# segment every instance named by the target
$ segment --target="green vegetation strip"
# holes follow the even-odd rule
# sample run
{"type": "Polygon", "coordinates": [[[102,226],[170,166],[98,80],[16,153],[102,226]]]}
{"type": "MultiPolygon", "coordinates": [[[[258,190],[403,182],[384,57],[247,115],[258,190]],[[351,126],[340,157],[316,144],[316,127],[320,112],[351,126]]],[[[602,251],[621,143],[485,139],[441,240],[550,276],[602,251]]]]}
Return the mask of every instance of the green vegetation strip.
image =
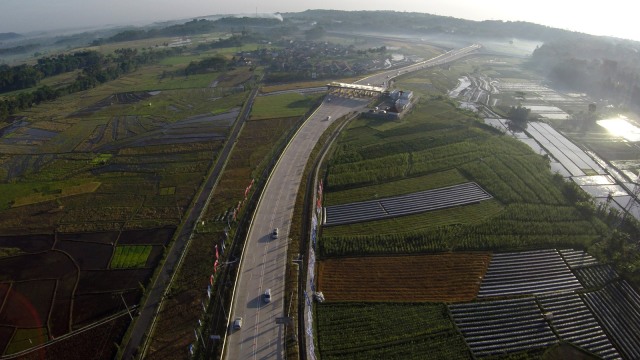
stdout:
{"type": "Polygon", "coordinates": [[[302,95],[298,93],[285,93],[285,94],[266,96],[257,97],[252,108],[250,119],[253,120],[261,119],[300,116],[304,114],[312,107],[315,102],[321,95],[302,95]]]}
{"type": "Polygon", "coordinates": [[[339,191],[327,193],[324,199],[324,205],[329,206],[376,199],[406,194],[448,186],[464,183],[464,182],[469,181],[456,170],[450,170],[441,172],[395,181],[343,191],[339,191]]]}
{"type": "Polygon", "coordinates": [[[149,245],[122,245],[116,247],[115,252],[111,261],[111,268],[137,268],[144,267],[153,247],[149,245]]]}
{"type": "Polygon", "coordinates": [[[0,184],[0,209],[10,207],[8,206],[16,207],[44,202],[75,195],[95,192],[101,184],[100,182],[90,182],[82,183],[76,180],[71,181],[44,183],[27,183],[5,184],[0,184]],[[5,188],[6,192],[2,190],[5,188]]]}
{"type": "Polygon", "coordinates": [[[318,349],[322,359],[470,359],[471,356],[462,338],[455,330],[444,304],[350,303],[336,303],[332,304],[318,304],[316,309],[317,313],[318,349]]]}

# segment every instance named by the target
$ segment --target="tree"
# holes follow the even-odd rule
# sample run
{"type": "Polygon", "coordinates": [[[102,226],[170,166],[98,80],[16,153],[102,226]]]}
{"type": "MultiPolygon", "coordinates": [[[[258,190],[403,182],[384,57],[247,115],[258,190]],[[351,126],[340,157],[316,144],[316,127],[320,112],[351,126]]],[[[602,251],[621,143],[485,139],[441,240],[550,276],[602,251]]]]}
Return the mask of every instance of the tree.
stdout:
{"type": "Polygon", "coordinates": [[[517,130],[522,130],[526,129],[529,118],[530,113],[530,109],[519,105],[516,107],[512,106],[507,113],[507,117],[509,121],[509,126],[513,127],[517,130]]]}

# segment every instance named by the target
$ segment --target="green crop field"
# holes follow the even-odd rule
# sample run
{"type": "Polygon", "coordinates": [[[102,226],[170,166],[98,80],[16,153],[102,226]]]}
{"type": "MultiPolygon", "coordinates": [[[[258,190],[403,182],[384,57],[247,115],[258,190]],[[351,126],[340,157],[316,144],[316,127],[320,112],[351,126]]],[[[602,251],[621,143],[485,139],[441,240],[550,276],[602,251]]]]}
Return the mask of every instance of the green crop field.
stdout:
{"type": "Polygon", "coordinates": [[[312,95],[302,95],[298,93],[287,93],[283,94],[257,97],[251,112],[251,120],[286,117],[300,116],[310,109],[314,102],[323,95],[314,94],[312,95]]]}
{"type": "Polygon", "coordinates": [[[498,135],[468,113],[456,109],[450,102],[434,99],[421,104],[403,120],[383,123],[379,120],[362,119],[355,121],[342,133],[328,162],[325,189],[326,205],[330,205],[369,200],[450,185],[467,181],[475,181],[493,196],[494,200],[476,204],[390,219],[323,228],[319,244],[321,256],[333,256],[463,250],[509,250],[558,247],[586,248],[608,231],[605,224],[575,206],[582,198],[571,184],[551,174],[547,161],[524,144],[512,138],[498,135]],[[556,215],[541,218],[541,213],[556,215]]]}
{"type": "Polygon", "coordinates": [[[20,329],[22,328],[17,329],[12,338],[5,351],[5,355],[13,354],[30,348],[37,345],[47,342],[49,339],[49,334],[47,328],[43,327],[44,328],[20,329]]]}
{"type": "Polygon", "coordinates": [[[153,247],[146,245],[141,246],[135,245],[118,245],[116,248],[111,261],[111,268],[135,268],[144,267],[153,247]]]}
{"type": "Polygon", "coordinates": [[[52,200],[75,195],[94,192],[102,184],[99,182],[84,182],[81,180],[70,180],[66,181],[40,182],[24,182],[12,184],[0,184],[0,209],[7,209],[13,206],[23,206],[52,200]]]}
{"type": "Polygon", "coordinates": [[[463,183],[468,181],[461,173],[454,169],[429,174],[421,176],[407,178],[395,181],[379,184],[354,188],[349,190],[330,192],[326,193],[324,197],[324,206],[330,206],[374,199],[378,199],[421,191],[429,190],[441,187],[454,185],[463,183]]]}
{"type": "Polygon", "coordinates": [[[346,303],[317,304],[317,329],[321,335],[318,339],[318,349],[321,359],[472,359],[461,336],[455,329],[444,304],[346,303]]]}

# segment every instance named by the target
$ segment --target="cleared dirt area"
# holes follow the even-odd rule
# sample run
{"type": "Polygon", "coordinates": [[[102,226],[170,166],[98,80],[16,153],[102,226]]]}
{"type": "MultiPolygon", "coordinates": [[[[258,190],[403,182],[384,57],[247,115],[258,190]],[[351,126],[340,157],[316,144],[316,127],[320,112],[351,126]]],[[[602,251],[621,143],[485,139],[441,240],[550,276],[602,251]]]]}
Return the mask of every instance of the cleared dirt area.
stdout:
{"type": "Polygon", "coordinates": [[[382,257],[371,257],[328,259],[320,262],[318,272],[318,291],[322,291],[327,301],[416,301],[455,302],[470,301],[474,299],[491,258],[490,253],[444,253],[442,254],[382,257]]]}

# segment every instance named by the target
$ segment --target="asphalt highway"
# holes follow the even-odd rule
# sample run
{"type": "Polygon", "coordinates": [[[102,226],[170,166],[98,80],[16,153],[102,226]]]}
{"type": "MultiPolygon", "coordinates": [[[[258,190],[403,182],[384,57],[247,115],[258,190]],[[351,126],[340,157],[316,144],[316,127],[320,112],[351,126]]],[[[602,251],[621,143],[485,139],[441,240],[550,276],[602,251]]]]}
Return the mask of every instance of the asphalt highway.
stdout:
{"type": "Polygon", "coordinates": [[[331,101],[325,100],[322,104],[306,121],[285,150],[266,185],[259,203],[249,232],[235,293],[231,321],[237,317],[243,317],[243,327],[238,330],[230,329],[226,342],[225,355],[226,359],[284,359],[284,330],[283,325],[276,324],[276,318],[286,316],[287,309],[283,309],[284,297],[289,295],[284,293],[287,248],[291,221],[296,196],[301,182],[304,168],[312,150],[319,138],[334,120],[343,115],[363,108],[370,99],[351,99],[331,96],[331,101]],[[266,289],[271,289],[272,298],[270,303],[265,303],[263,295],[266,289]],[[279,228],[279,236],[275,240],[270,235],[275,228],[279,228]],[[326,120],[329,115],[332,120],[326,120]]]}
{"type": "MultiPolygon", "coordinates": [[[[236,318],[242,317],[242,329],[234,329],[230,327],[225,344],[224,357],[231,360],[240,359],[284,359],[284,326],[276,323],[276,318],[287,316],[288,309],[284,309],[284,297],[289,295],[284,293],[287,248],[291,221],[296,196],[302,180],[303,171],[312,149],[324,132],[335,119],[350,112],[363,109],[370,99],[347,98],[330,95],[317,110],[304,124],[283,153],[270,178],[266,185],[252,222],[240,267],[233,300],[230,324],[236,318]],[[266,289],[271,289],[271,302],[265,302],[263,295],[266,289]],[[271,234],[276,227],[280,230],[278,238],[272,238],[271,234]]],[[[381,86],[396,76],[456,60],[478,49],[479,45],[472,46],[447,52],[434,58],[399,69],[385,71],[365,78],[355,83],[361,85],[381,86]]]]}

